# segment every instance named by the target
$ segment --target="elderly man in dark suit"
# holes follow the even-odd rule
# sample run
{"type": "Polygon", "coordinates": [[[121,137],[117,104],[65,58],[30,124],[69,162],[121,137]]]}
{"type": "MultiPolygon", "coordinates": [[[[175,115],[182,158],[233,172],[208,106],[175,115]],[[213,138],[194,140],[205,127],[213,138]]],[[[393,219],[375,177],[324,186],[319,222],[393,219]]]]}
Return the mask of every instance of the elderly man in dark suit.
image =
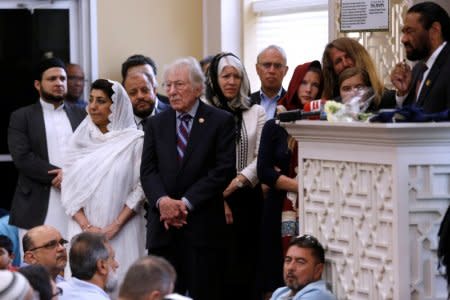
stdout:
{"type": "Polygon", "coordinates": [[[204,76],[197,61],[191,57],[177,60],[167,67],[164,77],[164,85],[172,108],[149,119],[146,125],[141,170],[141,180],[149,205],[147,217],[147,244],[150,254],[163,256],[172,263],[178,274],[175,291],[181,294],[188,292],[190,297],[197,300],[208,299],[221,299],[221,285],[223,242],[223,232],[225,228],[225,221],[222,192],[235,173],[235,132],[234,119],[230,114],[207,105],[200,101],[204,86],[204,76]]]}
{"type": "MultiPolygon", "coordinates": [[[[42,60],[36,71],[34,85],[38,92],[40,97],[38,102],[15,111],[11,114],[8,132],[8,146],[19,175],[16,189],[12,203],[10,218],[10,224],[15,225],[22,229],[27,229],[44,224],[51,225],[61,232],[66,232],[68,222],[60,201],[60,188],[62,177],[62,167],[64,148],[69,137],[85,116],[86,112],[79,107],[64,105],[63,101],[66,95],[66,83],[67,79],[64,62],[56,58],[42,60]]],[[[23,236],[24,230],[19,230],[19,234],[23,236]]]]}
{"type": "Polygon", "coordinates": [[[430,113],[443,111],[450,108],[450,86],[449,82],[450,74],[450,46],[448,42],[450,38],[450,21],[448,13],[441,7],[437,4],[432,2],[423,2],[412,6],[408,11],[404,21],[403,34],[401,40],[405,47],[407,58],[412,61],[418,61],[412,70],[404,63],[397,64],[391,74],[391,80],[397,90],[396,100],[399,105],[409,105],[414,104],[422,108],[425,112],[430,113]]]}

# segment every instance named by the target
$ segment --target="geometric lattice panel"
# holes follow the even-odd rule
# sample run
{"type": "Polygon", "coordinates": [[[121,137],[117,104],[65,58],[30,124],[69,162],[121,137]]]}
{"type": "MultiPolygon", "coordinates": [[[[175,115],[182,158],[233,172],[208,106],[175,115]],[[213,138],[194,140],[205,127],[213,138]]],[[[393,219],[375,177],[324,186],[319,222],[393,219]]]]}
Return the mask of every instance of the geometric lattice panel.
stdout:
{"type": "Polygon", "coordinates": [[[446,281],[441,275],[438,269],[437,252],[438,239],[437,235],[441,221],[450,202],[450,165],[410,165],[409,170],[408,192],[409,198],[409,219],[411,270],[411,299],[447,299],[446,286],[446,281]]]}
{"type": "Polygon", "coordinates": [[[302,214],[304,218],[304,228],[300,228],[300,233],[313,233],[323,242],[327,250],[327,263],[325,271],[325,277],[330,284],[334,293],[339,299],[392,299],[394,290],[393,281],[393,242],[392,167],[388,165],[309,159],[305,159],[302,177],[304,190],[304,210],[302,214]]]}

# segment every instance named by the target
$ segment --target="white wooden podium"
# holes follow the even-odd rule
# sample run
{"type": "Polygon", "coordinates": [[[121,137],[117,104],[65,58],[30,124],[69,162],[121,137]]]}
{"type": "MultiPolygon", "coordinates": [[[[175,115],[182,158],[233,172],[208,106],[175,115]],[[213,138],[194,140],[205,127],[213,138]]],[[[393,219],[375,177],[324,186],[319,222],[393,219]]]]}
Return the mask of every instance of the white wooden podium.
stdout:
{"type": "Polygon", "coordinates": [[[310,233],[317,237],[326,248],[326,263],[325,277],[338,299],[447,299],[446,280],[439,274],[436,251],[438,241],[437,234],[441,221],[450,202],[450,123],[369,124],[363,123],[333,123],[322,121],[298,121],[294,123],[281,123],[299,142],[299,192],[299,207],[300,233],[310,233]]]}

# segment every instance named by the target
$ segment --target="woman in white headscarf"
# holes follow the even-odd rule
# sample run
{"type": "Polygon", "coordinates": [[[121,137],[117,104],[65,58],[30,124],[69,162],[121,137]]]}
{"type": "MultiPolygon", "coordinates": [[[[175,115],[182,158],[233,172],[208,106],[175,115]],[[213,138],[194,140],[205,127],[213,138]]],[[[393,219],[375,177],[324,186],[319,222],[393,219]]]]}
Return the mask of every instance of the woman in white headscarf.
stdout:
{"type": "Polygon", "coordinates": [[[71,217],[68,228],[68,239],[83,231],[100,232],[105,233],[116,254],[116,259],[119,263],[119,278],[123,278],[127,269],[136,259],[144,254],[145,246],[143,208],[144,194],[140,184],[139,173],[143,139],[143,132],[137,129],[133,116],[132,106],[126,92],[119,83],[103,79],[98,79],[92,85],[87,109],[88,115],[75,131],[68,144],[65,164],[63,168],[64,178],[62,184],[62,202],[67,214],[71,217]]]}
{"type": "Polygon", "coordinates": [[[223,299],[247,300],[258,299],[256,290],[257,264],[260,249],[258,247],[262,201],[262,192],[257,175],[257,157],[262,129],[266,120],[264,108],[257,104],[250,103],[250,86],[247,74],[243,65],[239,58],[231,53],[220,53],[213,57],[207,72],[206,97],[210,104],[232,114],[235,120],[236,144],[236,175],[231,181],[223,192],[225,218],[227,225],[227,233],[224,237],[227,245],[224,261],[226,261],[223,299]]]}

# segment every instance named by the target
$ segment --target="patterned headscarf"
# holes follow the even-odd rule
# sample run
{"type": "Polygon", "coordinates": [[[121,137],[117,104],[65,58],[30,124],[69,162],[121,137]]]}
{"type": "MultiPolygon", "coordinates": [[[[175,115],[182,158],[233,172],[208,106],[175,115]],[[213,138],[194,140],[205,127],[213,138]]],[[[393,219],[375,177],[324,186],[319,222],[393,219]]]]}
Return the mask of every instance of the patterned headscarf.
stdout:
{"type": "Polygon", "coordinates": [[[207,72],[206,89],[206,98],[215,107],[228,111],[234,116],[236,127],[236,139],[239,140],[241,136],[242,118],[242,111],[248,110],[251,106],[250,95],[251,94],[249,80],[244,67],[238,57],[231,53],[220,53],[213,57],[213,58],[207,72]],[[219,78],[220,74],[227,65],[235,68],[241,76],[241,80],[240,91],[235,99],[229,100],[224,96],[219,84],[219,78]]]}

